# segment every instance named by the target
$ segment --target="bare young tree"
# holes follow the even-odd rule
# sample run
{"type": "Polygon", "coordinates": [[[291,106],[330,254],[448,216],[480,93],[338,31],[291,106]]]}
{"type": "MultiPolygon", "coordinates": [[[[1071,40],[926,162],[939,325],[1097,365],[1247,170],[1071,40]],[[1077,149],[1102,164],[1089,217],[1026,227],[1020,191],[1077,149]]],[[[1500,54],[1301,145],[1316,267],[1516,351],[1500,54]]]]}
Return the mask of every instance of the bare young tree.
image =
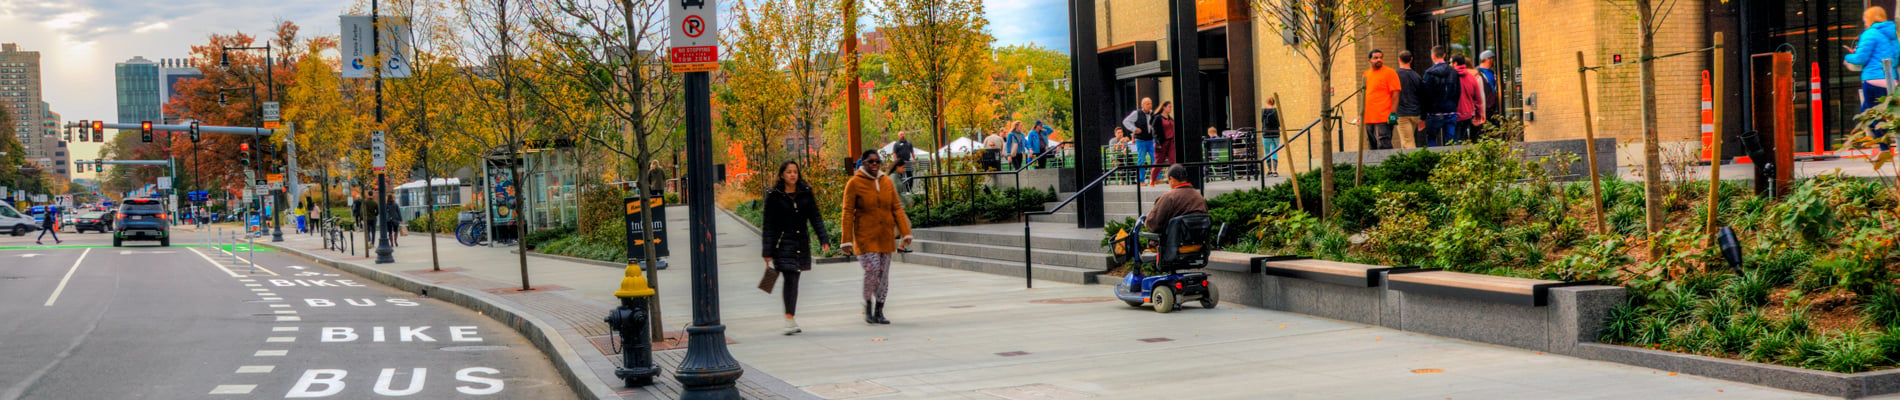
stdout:
{"type": "MultiPolygon", "coordinates": [[[[1322,122],[1333,117],[1333,72],[1340,53],[1399,24],[1399,14],[1390,8],[1388,0],[1249,0],[1252,8],[1265,14],[1268,20],[1283,36],[1318,76],[1322,122]]],[[[1320,150],[1322,218],[1329,218],[1334,215],[1333,205],[1336,183],[1333,157],[1332,124],[1322,123],[1319,137],[1321,142],[1320,150]]]]}

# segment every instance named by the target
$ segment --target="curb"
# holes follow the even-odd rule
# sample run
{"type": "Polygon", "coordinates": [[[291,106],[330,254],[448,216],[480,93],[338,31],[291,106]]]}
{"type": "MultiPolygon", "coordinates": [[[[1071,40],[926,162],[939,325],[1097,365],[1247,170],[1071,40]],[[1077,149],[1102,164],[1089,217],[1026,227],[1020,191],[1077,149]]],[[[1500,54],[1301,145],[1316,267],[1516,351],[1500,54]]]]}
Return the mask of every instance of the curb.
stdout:
{"type": "Polygon", "coordinates": [[[387,285],[397,289],[443,300],[480,313],[506,325],[512,326],[548,358],[577,396],[584,399],[621,399],[619,395],[601,379],[560,333],[546,326],[552,326],[539,318],[502,303],[488,293],[472,293],[460,289],[425,283],[409,277],[351,263],[330,260],[299,249],[271,244],[259,243],[266,246],[387,285]]]}

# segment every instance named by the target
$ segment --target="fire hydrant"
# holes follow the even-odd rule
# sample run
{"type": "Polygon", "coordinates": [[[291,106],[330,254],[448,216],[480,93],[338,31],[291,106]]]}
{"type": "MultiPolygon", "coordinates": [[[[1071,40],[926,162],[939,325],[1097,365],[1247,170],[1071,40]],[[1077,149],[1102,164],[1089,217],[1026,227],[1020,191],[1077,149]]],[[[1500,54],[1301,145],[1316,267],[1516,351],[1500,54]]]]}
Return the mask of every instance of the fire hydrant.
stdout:
{"type": "Polygon", "coordinates": [[[629,263],[619,288],[615,293],[622,305],[611,311],[605,321],[621,335],[622,367],[615,369],[615,376],[624,380],[628,387],[640,387],[652,384],[653,377],[660,371],[653,364],[651,353],[651,343],[648,333],[648,302],[657,292],[648,285],[639,263],[629,263]]]}

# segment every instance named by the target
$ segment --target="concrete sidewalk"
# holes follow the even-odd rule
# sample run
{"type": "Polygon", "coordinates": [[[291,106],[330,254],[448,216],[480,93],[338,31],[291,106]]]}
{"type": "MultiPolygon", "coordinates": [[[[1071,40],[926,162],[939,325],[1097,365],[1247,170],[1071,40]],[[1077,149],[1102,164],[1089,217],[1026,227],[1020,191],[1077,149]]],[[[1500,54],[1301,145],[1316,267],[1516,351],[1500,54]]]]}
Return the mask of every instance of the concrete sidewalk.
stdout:
{"type": "MultiPolygon", "coordinates": [[[[1028,290],[1018,278],[906,264],[893,264],[888,326],[867,326],[861,321],[860,269],[854,264],[821,264],[803,278],[799,315],[804,334],[783,337],[780,297],[755,288],[763,267],[756,236],[737,220],[723,213],[717,219],[722,316],[735,358],[749,366],[742,387],[749,398],[931,398],[986,399],[1175,398],[1236,399],[1275,398],[1764,398],[1820,398],[1815,396],[1627,366],[1453,340],[1229,304],[1208,311],[1194,306],[1168,315],[1126,306],[1110,297],[1110,286],[1039,282],[1028,290]]],[[[586,339],[607,335],[600,319],[612,305],[622,269],[536,257],[529,258],[531,282],[543,290],[516,294],[522,272],[508,248],[465,248],[446,237],[439,243],[444,273],[418,272],[429,268],[428,236],[405,236],[395,264],[376,265],[366,256],[348,257],[323,249],[313,236],[288,235],[287,247],[436,284],[484,291],[562,329],[568,347],[584,358],[593,378],[631,398],[669,398],[678,392],[622,389],[602,360],[613,359],[586,339]]],[[[666,325],[675,331],[691,323],[686,265],[661,271],[658,286],[666,325]]],[[[675,262],[687,258],[686,229],[671,232],[675,262]]],[[[670,376],[682,349],[655,355],[670,376]]],[[[676,207],[669,221],[683,228],[687,211],[676,207]]]]}

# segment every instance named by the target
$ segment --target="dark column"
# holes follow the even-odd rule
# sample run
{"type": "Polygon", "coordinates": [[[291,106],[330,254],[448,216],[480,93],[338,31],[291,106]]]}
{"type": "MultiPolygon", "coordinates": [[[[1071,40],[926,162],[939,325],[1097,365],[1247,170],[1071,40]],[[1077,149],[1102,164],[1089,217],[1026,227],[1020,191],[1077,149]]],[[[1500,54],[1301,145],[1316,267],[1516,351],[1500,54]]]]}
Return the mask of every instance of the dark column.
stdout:
{"type": "MultiPolygon", "coordinates": [[[[1111,113],[1104,107],[1107,96],[1103,68],[1098,60],[1096,28],[1096,0],[1069,0],[1071,37],[1072,103],[1075,108],[1072,133],[1077,163],[1075,178],[1079,189],[1104,174],[1103,160],[1100,147],[1104,144],[1103,129],[1113,123],[1111,113]]],[[[1098,187],[1083,192],[1075,206],[1078,214],[1077,224],[1079,228],[1101,228],[1104,224],[1103,193],[1098,187]]]]}
{"type": "Polygon", "coordinates": [[[1228,5],[1228,17],[1226,37],[1228,94],[1231,102],[1229,106],[1233,128],[1257,128],[1258,108],[1254,72],[1254,57],[1253,53],[1254,39],[1248,2],[1242,1],[1230,1],[1228,5]]]}
{"type": "MultiPolygon", "coordinates": [[[[1200,72],[1199,32],[1196,17],[1195,0],[1172,0],[1170,10],[1170,31],[1173,41],[1169,46],[1175,108],[1177,138],[1181,138],[1176,147],[1176,161],[1180,163],[1193,163],[1203,161],[1201,148],[1206,126],[1204,104],[1205,90],[1200,72]]],[[[1192,169],[1191,179],[1197,187],[1204,186],[1197,169],[1192,169]]]]}
{"type": "MultiPolygon", "coordinates": [[[[714,225],[714,206],[712,197],[695,195],[688,198],[691,254],[690,263],[693,325],[688,328],[688,351],[675,375],[684,387],[683,399],[739,399],[735,383],[744,372],[729,352],[720,318],[716,229],[714,225]]],[[[689,172],[687,193],[713,193],[715,179],[712,160],[709,72],[692,72],[685,75],[685,106],[689,172]]]]}

